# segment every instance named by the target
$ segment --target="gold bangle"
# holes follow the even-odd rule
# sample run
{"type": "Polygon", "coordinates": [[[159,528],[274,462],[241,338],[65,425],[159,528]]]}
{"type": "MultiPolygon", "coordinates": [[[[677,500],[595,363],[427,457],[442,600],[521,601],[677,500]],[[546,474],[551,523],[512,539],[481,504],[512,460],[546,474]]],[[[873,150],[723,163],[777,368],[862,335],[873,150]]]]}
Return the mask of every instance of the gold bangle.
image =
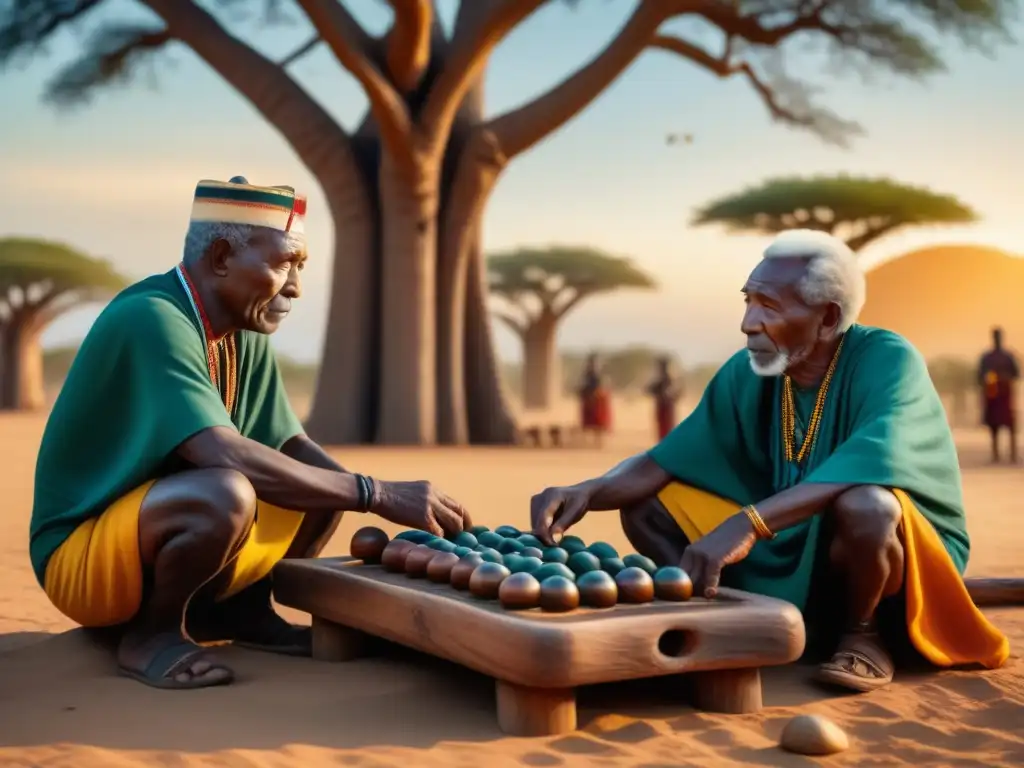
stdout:
{"type": "Polygon", "coordinates": [[[776,534],[772,532],[756,509],[753,505],[746,505],[742,510],[750,521],[758,538],[765,540],[771,540],[775,538],[776,534]]]}

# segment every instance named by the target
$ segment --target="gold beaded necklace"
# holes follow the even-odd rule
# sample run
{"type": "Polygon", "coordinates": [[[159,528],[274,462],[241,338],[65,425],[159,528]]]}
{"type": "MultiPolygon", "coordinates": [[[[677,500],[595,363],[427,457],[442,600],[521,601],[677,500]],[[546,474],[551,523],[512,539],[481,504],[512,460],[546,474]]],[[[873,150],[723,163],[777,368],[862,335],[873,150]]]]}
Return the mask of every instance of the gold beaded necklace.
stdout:
{"type": "MultiPolygon", "coordinates": [[[[813,447],[816,440],[829,388],[845,338],[844,336],[837,347],[823,380],[819,387],[814,408],[810,417],[807,430],[799,450],[795,457],[795,463],[800,464],[813,447]]],[[[795,403],[793,394],[791,376],[785,375],[783,380],[781,410],[783,439],[786,460],[794,463],[795,443],[795,403]]]]}
{"type": "Polygon", "coordinates": [[[212,384],[219,390],[228,413],[233,415],[237,397],[237,351],[234,334],[229,334],[225,337],[219,339],[214,336],[212,326],[206,314],[199,295],[183,263],[176,268],[178,277],[203,331],[203,340],[206,347],[208,370],[212,384]],[[221,354],[222,346],[224,352],[223,359],[221,354]]]}

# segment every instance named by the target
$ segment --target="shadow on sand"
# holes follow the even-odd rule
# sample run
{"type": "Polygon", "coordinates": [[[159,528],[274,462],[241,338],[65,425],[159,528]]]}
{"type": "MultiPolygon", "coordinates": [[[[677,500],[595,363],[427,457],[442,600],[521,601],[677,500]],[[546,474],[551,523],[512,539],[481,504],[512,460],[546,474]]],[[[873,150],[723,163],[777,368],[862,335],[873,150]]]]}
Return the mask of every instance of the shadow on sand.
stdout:
{"type": "MultiPolygon", "coordinates": [[[[367,756],[345,751],[366,748],[427,749],[444,742],[464,756],[451,765],[480,765],[482,745],[503,738],[496,724],[491,680],[454,665],[386,644],[374,657],[344,664],[332,664],[224,648],[222,657],[234,667],[239,678],[233,686],[185,692],[153,690],[116,675],[110,646],[79,630],[57,635],[38,633],[0,636],[0,684],[0,745],[28,748],[60,745],[163,752],[173,764],[173,752],[206,753],[228,750],[277,750],[298,744],[340,750],[335,764],[358,766],[382,765],[367,756]]],[[[774,746],[785,722],[800,711],[824,712],[844,726],[854,742],[871,743],[870,754],[923,765],[1018,765],[1024,762],[1024,702],[1012,697],[982,673],[903,674],[897,687],[913,686],[914,712],[905,712],[906,690],[891,696],[884,691],[869,697],[838,696],[809,685],[806,665],[765,671],[765,710],[759,715],[729,717],[697,712],[680,703],[679,680],[667,678],[587,688],[580,691],[580,732],[526,742],[515,763],[530,766],[554,766],[581,761],[648,768],[710,765],[708,759],[774,766],[818,765],[822,762],[783,753],[774,746]],[[957,728],[948,728],[950,707],[958,709],[957,728]],[[682,736],[702,754],[680,750],[682,736]]],[[[829,765],[884,765],[861,754],[857,759],[831,758],[829,765]]],[[[1018,665],[1009,674],[1021,676],[1018,665]]]]}

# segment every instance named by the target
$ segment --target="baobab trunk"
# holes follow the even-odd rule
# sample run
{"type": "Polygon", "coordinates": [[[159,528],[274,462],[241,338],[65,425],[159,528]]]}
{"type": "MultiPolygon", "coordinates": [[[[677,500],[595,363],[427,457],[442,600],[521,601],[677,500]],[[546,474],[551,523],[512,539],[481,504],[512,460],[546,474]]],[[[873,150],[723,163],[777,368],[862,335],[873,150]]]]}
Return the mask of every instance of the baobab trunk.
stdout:
{"type": "Polygon", "coordinates": [[[381,283],[380,396],[376,442],[393,445],[433,445],[436,441],[436,304],[438,177],[437,163],[431,158],[418,158],[417,168],[400,167],[385,153],[381,163],[380,192],[382,222],[381,245],[381,283]]]}
{"type": "Polygon", "coordinates": [[[523,401],[526,408],[546,409],[551,407],[557,385],[559,364],[556,346],[557,319],[542,315],[529,326],[523,336],[524,357],[523,362],[523,401]]]}
{"type": "Polygon", "coordinates": [[[32,320],[13,318],[0,327],[0,390],[0,410],[37,410],[45,407],[46,401],[44,384],[42,351],[39,342],[40,332],[32,329],[32,320]]]}
{"type": "Polygon", "coordinates": [[[370,184],[368,172],[375,173],[379,155],[373,140],[361,143],[358,159],[363,178],[354,178],[352,173],[328,177],[324,187],[334,225],[334,250],[327,326],[317,383],[306,426],[309,436],[324,444],[360,444],[372,441],[376,425],[380,338],[378,241],[379,217],[370,195],[375,186],[370,184]]]}

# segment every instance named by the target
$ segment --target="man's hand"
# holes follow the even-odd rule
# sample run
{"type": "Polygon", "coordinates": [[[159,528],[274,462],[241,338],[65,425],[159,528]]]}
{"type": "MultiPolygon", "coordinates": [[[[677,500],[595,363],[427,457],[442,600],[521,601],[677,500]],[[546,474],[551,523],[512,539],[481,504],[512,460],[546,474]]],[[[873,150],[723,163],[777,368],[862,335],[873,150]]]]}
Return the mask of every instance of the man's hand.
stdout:
{"type": "Polygon", "coordinates": [[[555,536],[559,536],[582,519],[589,509],[591,495],[588,484],[584,483],[574,486],[549,488],[531,498],[531,525],[533,534],[548,546],[555,546],[555,536]]]}
{"type": "Polygon", "coordinates": [[[749,519],[741,512],[729,518],[708,534],[686,548],[680,566],[690,576],[697,594],[702,594],[708,599],[714,598],[717,594],[722,568],[739,562],[747,557],[757,540],[757,536],[749,519]]]}
{"type": "Polygon", "coordinates": [[[462,505],[436,488],[429,481],[395,482],[379,481],[379,494],[370,511],[395,524],[426,531],[438,536],[452,536],[471,527],[472,522],[468,513],[462,505]]]}

